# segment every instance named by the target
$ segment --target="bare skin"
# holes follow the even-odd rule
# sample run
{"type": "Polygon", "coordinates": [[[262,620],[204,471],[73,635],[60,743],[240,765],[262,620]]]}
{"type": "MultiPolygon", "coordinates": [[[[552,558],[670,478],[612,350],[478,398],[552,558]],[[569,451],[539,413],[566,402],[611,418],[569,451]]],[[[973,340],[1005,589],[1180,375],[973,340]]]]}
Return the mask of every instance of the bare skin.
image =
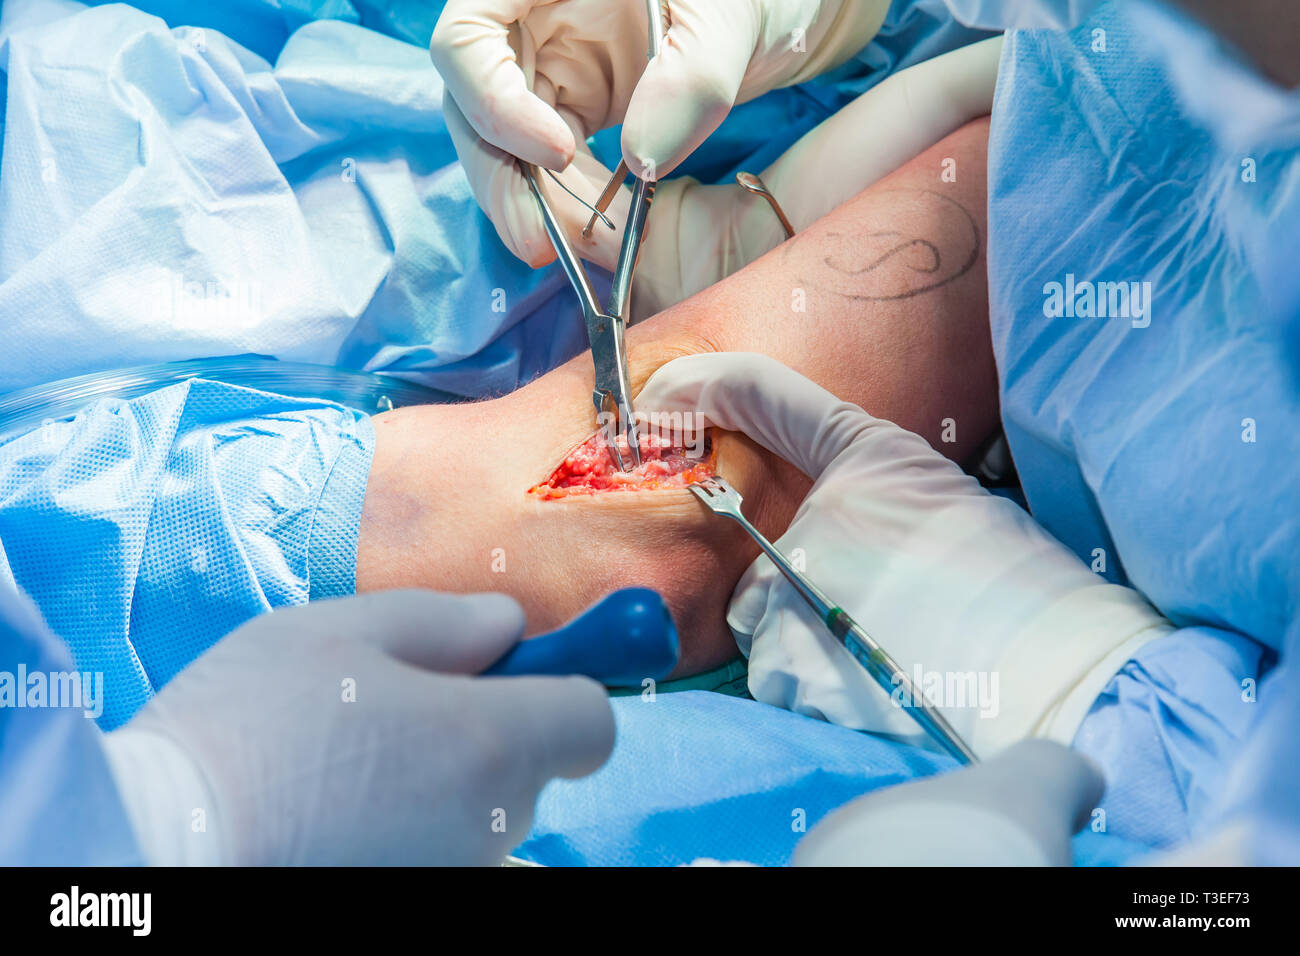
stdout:
{"type": "MultiPolygon", "coordinates": [[[[357,591],[420,587],[456,592],[499,590],[517,597],[526,611],[529,634],[555,628],[610,591],[631,585],[650,586],[665,595],[682,634],[683,658],[677,674],[698,673],[735,656],[724,615],[732,590],[757,551],[733,524],[709,515],[686,490],[627,491],[544,502],[526,493],[596,429],[590,403],[593,375],[590,357],[583,355],[506,397],[474,404],[407,408],[375,416],[377,445],[363,512],[357,558],[357,591]]],[[[657,368],[679,356],[710,351],[749,351],[769,354],[844,398],[918,433],[954,460],[970,456],[997,425],[996,375],[989,332],[984,238],[987,119],[964,127],[742,271],[627,332],[632,388],[637,392],[657,368]],[[956,159],[957,182],[943,182],[944,159],[956,159]],[[956,441],[944,442],[945,419],[955,424],[956,441]]],[[[810,486],[806,477],[738,434],[717,436],[717,469],[745,494],[747,514],[769,538],[779,538],[810,486]]]]}

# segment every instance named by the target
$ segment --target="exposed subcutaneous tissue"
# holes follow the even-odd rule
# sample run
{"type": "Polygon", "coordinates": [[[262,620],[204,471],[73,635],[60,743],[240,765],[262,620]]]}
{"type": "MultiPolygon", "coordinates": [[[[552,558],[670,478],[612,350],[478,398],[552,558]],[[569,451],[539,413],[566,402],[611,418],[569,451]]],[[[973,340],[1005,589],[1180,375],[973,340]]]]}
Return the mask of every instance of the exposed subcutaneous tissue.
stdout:
{"type": "MultiPolygon", "coordinates": [[[[652,433],[640,437],[642,464],[626,472],[620,472],[612,460],[603,432],[598,432],[570,452],[547,480],[530,489],[529,494],[548,500],[608,492],[656,490],[682,488],[715,474],[712,439],[706,435],[702,443],[687,444],[683,440],[652,433]]],[[[630,449],[624,436],[618,436],[619,449],[625,461],[629,460],[630,449]]]]}

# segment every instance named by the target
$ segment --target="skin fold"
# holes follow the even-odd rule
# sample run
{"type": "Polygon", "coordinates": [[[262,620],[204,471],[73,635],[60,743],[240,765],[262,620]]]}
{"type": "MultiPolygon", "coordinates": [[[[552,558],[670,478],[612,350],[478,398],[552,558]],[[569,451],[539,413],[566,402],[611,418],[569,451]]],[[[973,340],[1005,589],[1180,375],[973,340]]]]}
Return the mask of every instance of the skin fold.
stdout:
{"type": "MultiPolygon", "coordinates": [[[[612,590],[635,585],[655,588],[668,600],[683,640],[679,676],[716,667],[737,653],[724,618],[733,587],[759,551],[735,524],[711,515],[683,489],[606,493],[546,502],[526,493],[594,431],[591,358],[585,353],[512,394],[480,403],[402,408],[375,416],[377,443],[361,521],[356,576],[358,592],[413,586],[453,592],[502,591],[522,602],[530,635],[557,627],[612,590]]],[[[628,331],[629,369],[634,393],[663,364],[684,355],[714,350],[767,353],[872,414],[919,433],[947,456],[961,461],[974,453],[997,425],[997,385],[988,322],[985,240],[987,118],[960,129],[740,272],[628,331]]],[[[715,432],[718,471],[744,493],[746,514],[770,540],[780,537],[810,486],[808,478],[735,432],[715,432]]]]}

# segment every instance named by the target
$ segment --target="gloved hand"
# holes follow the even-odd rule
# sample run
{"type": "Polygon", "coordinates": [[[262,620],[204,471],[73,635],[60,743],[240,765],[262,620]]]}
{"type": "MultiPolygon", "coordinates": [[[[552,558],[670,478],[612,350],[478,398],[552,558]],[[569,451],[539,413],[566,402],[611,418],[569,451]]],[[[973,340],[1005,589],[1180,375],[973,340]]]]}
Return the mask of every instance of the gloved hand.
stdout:
{"type": "MultiPolygon", "coordinates": [[[[915,434],[873,417],[768,357],[749,354],[711,354],[680,358],[657,371],[636,400],[639,413],[694,411],[721,428],[741,431],[816,480],[777,548],[804,561],[808,575],[883,645],[980,756],[987,756],[1026,736],[1047,736],[1067,744],[1104,684],[1141,645],[1172,628],[1137,592],[1101,580],[1014,503],[988,493],[915,434]]],[[[746,572],[734,594],[727,619],[749,661],[749,687],[756,699],[851,726],[928,744],[908,715],[862,671],[764,557],[746,572]]]]}
{"type": "Polygon", "coordinates": [[[1019,742],[989,762],[868,794],[832,812],[799,842],[793,862],[800,866],[1069,866],[1072,861],[1070,837],[1086,823],[1104,790],[1102,774],[1090,760],[1056,743],[1035,740],[1019,742]]]}
{"type": "MultiPolygon", "coordinates": [[[[431,56],[445,83],[444,116],[475,196],[512,252],[536,267],[555,257],[515,157],[559,171],[574,164],[562,177],[568,187],[591,202],[610,175],[581,145],[593,133],[622,122],[622,154],[633,173],[647,179],[665,177],[717,127],[732,106],[775,88],[800,83],[840,64],[868,43],[884,20],[889,0],[671,0],[669,24],[659,57],[647,65],[648,19],[644,0],[449,0],[431,37],[431,56]]],[[[548,184],[548,197],[574,237],[589,214],[548,184]]],[[[581,254],[608,267],[617,251],[617,237],[600,227],[581,254]]]]}
{"type": "Polygon", "coordinates": [[[550,778],[585,776],[604,762],[613,745],[614,723],[603,687],[585,678],[472,678],[516,644],[525,625],[519,605],[503,595],[456,596],[417,591],[396,591],[273,611],[235,630],[181,673],[126,726],[105,736],[109,760],[147,861],[154,863],[306,864],[381,863],[489,864],[498,861],[527,834],[537,793],[550,778]]]}

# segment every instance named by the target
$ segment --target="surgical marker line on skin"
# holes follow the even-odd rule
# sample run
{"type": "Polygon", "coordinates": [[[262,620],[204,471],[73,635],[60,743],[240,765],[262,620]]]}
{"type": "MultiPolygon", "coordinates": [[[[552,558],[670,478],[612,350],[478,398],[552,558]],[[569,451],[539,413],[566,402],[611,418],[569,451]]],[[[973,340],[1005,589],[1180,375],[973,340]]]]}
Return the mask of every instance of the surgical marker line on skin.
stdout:
{"type": "MultiPolygon", "coordinates": [[[[873,302],[899,301],[915,297],[953,283],[971,271],[979,260],[982,244],[978,223],[964,205],[941,193],[917,188],[886,191],[911,194],[931,202],[938,198],[942,209],[952,209],[961,214],[961,220],[950,214],[947,221],[961,226],[964,233],[967,229],[970,252],[952,274],[945,274],[945,258],[941,246],[946,246],[951,253],[961,240],[955,237],[943,243],[930,238],[915,236],[909,237],[899,230],[886,229],[865,233],[870,238],[897,238],[895,245],[859,266],[850,265],[833,255],[824,255],[815,263],[834,275],[851,281],[859,288],[868,287],[872,278],[882,274],[896,280],[901,276],[904,282],[910,276],[939,277],[916,287],[892,294],[874,294],[864,291],[847,291],[822,281],[799,276],[806,286],[828,292],[852,301],[873,302]],[[901,256],[918,249],[923,250],[929,259],[923,266],[902,265],[906,272],[898,272],[901,256]]],[[[788,258],[794,248],[804,243],[807,232],[787,243],[782,254],[788,258]]],[[[842,237],[843,233],[820,233],[818,240],[842,237]]]]}

